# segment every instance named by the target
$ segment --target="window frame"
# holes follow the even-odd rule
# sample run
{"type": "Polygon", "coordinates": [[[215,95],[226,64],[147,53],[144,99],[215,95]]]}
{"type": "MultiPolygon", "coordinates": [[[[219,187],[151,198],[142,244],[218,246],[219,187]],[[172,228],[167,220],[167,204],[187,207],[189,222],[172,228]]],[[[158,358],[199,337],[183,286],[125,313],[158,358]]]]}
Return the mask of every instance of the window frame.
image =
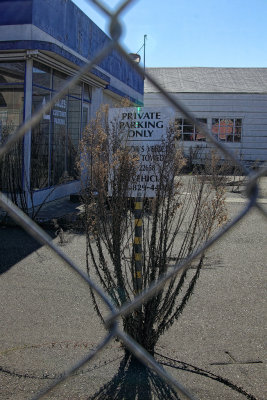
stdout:
{"type": "MultiPolygon", "coordinates": [[[[71,177],[71,173],[75,170],[75,165],[71,165],[73,157],[70,156],[71,152],[69,147],[74,140],[78,152],[77,140],[80,141],[83,127],[82,115],[83,105],[87,105],[89,108],[92,101],[92,86],[82,80],[77,84],[81,87],[79,93],[71,90],[63,97],[66,102],[66,117],[65,134],[64,157],[65,170],[63,175],[70,174],[69,181],[80,179],[77,175],[71,177]],[[70,134],[71,130],[71,126],[69,126],[71,119],[69,113],[69,105],[71,101],[79,101],[79,118],[77,131],[79,136],[75,140],[70,134]]],[[[39,61],[34,60],[33,65],[33,72],[35,67],[41,71],[43,66],[43,71],[50,74],[50,80],[49,87],[45,87],[34,82],[34,71],[33,74],[32,91],[40,89],[41,90],[46,90],[50,92],[50,98],[62,85],[64,81],[68,80],[71,76],[63,72],[58,69],[39,61]],[[56,86],[54,81],[55,77],[59,79],[56,86]]],[[[50,112],[48,154],[48,182],[46,187],[35,188],[35,190],[41,190],[60,184],[61,177],[58,181],[54,179],[53,164],[54,141],[56,139],[54,129],[54,124],[55,114],[54,110],[57,105],[52,107],[50,112]]]]}
{"type": "MultiPolygon", "coordinates": [[[[195,124],[192,124],[188,119],[181,117],[182,118],[179,117],[175,119],[175,121],[180,137],[179,135],[178,140],[182,140],[182,141],[187,143],[190,142],[195,142],[199,143],[202,142],[206,142],[206,137],[200,132],[198,130],[195,124]],[[185,132],[183,127],[187,127],[192,129],[190,133],[190,131],[185,132]],[[199,134],[201,137],[200,139],[196,139],[199,134]],[[185,139],[185,136],[188,137],[190,136],[190,139],[185,139]],[[178,122],[181,121],[181,123],[178,122]]],[[[207,126],[208,124],[208,118],[206,117],[199,117],[195,118],[199,121],[199,123],[203,124],[207,126]]]]}
{"type": "Polygon", "coordinates": [[[221,141],[227,143],[241,143],[243,134],[243,118],[241,117],[219,117],[215,118],[211,118],[211,131],[213,136],[219,141],[221,141]],[[216,124],[218,124],[217,129],[218,127],[217,132],[214,132],[216,128],[216,124]],[[233,121],[233,122],[232,126],[228,121],[233,121]],[[224,121],[228,122],[225,125],[224,121]],[[239,121],[239,123],[235,122],[239,121]],[[232,130],[232,132],[229,131],[232,130]],[[237,131],[240,130],[240,132],[237,131]],[[227,131],[228,128],[228,133],[227,131]]]}

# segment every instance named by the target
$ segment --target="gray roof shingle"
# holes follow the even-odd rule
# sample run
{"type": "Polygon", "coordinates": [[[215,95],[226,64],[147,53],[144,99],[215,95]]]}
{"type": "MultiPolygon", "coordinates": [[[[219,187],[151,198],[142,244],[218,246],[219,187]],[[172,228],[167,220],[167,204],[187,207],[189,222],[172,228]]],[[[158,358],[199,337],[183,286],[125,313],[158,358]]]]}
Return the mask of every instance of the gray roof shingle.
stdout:
{"type": "MultiPolygon", "coordinates": [[[[267,68],[222,68],[200,67],[183,67],[181,68],[146,68],[146,71],[156,79],[166,91],[176,93],[261,93],[267,93],[267,68]]],[[[145,80],[144,92],[148,93],[159,92],[146,78],[145,80]]]]}

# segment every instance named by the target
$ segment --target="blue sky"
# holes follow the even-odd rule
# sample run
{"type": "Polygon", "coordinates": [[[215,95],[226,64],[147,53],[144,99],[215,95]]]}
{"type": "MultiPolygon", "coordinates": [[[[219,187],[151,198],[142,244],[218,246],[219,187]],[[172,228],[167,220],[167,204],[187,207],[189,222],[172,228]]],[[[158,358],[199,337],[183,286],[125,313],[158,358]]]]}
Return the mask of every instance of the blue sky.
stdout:
{"type": "MultiPolygon", "coordinates": [[[[146,67],[189,67],[195,66],[218,67],[267,67],[267,0],[135,0],[132,6],[128,7],[122,18],[124,27],[123,43],[128,52],[138,52],[144,41],[144,35],[147,34],[146,49],[146,67]]],[[[108,28],[106,19],[102,12],[98,10],[88,0],[72,0],[103,30],[108,34],[108,28]]],[[[106,0],[105,4],[112,10],[122,2],[117,0],[106,0]]],[[[139,53],[143,58],[143,48],[139,53]]]]}

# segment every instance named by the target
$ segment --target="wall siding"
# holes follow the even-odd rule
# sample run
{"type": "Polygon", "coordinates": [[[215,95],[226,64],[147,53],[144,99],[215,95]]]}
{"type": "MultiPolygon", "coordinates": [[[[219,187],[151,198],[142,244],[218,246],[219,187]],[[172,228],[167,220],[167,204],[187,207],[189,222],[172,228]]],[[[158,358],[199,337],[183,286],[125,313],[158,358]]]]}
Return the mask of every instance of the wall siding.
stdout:
{"type": "MultiPolygon", "coordinates": [[[[211,118],[223,117],[232,118],[242,118],[243,127],[241,143],[233,143],[228,145],[232,150],[237,152],[244,161],[258,161],[262,162],[267,160],[267,94],[241,94],[213,93],[192,93],[178,94],[172,93],[173,97],[182,102],[184,106],[198,118],[209,118],[209,127],[211,118]]],[[[159,93],[145,93],[144,98],[144,105],[147,107],[170,107],[168,101],[159,93]]],[[[191,146],[198,146],[207,147],[207,143],[189,142],[184,142],[184,149],[188,151],[191,146]]],[[[177,112],[177,117],[182,117],[181,113],[177,112]]]]}

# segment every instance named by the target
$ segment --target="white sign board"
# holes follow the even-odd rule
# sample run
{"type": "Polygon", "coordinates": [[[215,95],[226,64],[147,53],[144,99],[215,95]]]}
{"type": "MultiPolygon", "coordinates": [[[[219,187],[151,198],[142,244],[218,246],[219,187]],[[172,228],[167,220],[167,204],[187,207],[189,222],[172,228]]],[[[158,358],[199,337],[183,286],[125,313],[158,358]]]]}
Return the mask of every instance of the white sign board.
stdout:
{"type": "Polygon", "coordinates": [[[158,108],[136,107],[134,108],[115,108],[109,110],[109,121],[111,129],[116,128],[120,136],[125,142],[128,148],[135,153],[139,155],[139,160],[138,171],[131,183],[129,181],[129,197],[135,197],[143,196],[148,197],[155,197],[159,180],[158,171],[162,157],[162,142],[165,138],[170,124],[174,119],[174,113],[172,109],[168,108],[158,108]]]}

